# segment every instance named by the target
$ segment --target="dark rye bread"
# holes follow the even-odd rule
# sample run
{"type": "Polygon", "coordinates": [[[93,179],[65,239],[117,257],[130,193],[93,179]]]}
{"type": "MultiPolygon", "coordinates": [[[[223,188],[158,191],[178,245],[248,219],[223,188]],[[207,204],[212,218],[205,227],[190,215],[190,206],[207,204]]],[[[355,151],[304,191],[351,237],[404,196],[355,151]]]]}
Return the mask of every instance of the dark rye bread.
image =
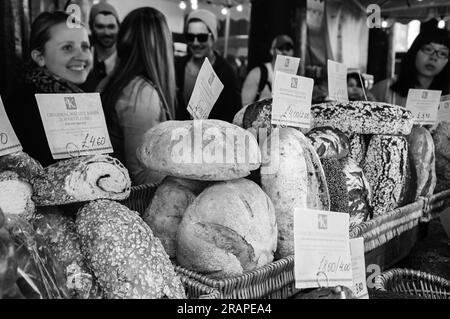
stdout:
{"type": "Polygon", "coordinates": [[[82,156],[58,162],[45,168],[43,174],[34,178],[32,182],[34,190],[33,198],[37,206],[55,206],[89,201],[100,199],[125,200],[129,195],[131,190],[131,181],[127,169],[115,158],[105,155],[95,155],[91,156],[82,156]]]}
{"type": "Polygon", "coordinates": [[[330,126],[338,129],[346,133],[369,134],[400,135],[406,135],[410,134],[413,123],[413,116],[411,112],[402,107],[384,103],[360,101],[352,101],[348,102],[332,102],[314,105],[312,107],[312,127],[330,126]]]}
{"type": "Polygon", "coordinates": [[[204,190],[187,209],[178,230],[177,237],[177,260],[178,264],[188,269],[219,279],[241,274],[259,267],[271,262],[277,245],[277,226],[273,204],[265,193],[254,182],[244,179],[215,183],[204,190]]]}
{"type": "Polygon", "coordinates": [[[160,242],[153,234],[149,226],[140,218],[139,214],[116,202],[107,200],[99,200],[88,203],[79,211],[76,222],[76,228],[80,238],[81,248],[87,264],[94,274],[107,299],[158,299],[166,297],[172,299],[182,299],[186,297],[182,284],[160,242]]]}
{"type": "Polygon", "coordinates": [[[39,175],[43,173],[43,168],[41,164],[37,161],[24,152],[20,151],[15,153],[14,153],[3,156],[0,157],[0,172],[7,170],[16,172],[21,178],[29,182],[30,182],[32,178],[39,175]]]}
{"type": "Polygon", "coordinates": [[[372,200],[371,205],[373,209],[374,217],[387,213],[400,206],[402,199],[402,193],[407,177],[408,143],[404,136],[374,135],[371,139],[362,168],[372,190],[372,200]]]}

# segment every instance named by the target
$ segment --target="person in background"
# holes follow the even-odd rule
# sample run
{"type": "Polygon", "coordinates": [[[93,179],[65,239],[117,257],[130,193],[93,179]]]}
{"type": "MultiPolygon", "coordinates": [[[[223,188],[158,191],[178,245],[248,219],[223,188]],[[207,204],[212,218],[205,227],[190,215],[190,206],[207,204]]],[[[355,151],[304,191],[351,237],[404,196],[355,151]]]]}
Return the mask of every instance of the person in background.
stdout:
{"type": "Polygon", "coordinates": [[[117,37],[119,30],[120,23],[119,16],[115,8],[111,5],[102,1],[92,7],[89,16],[89,25],[91,32],[91,37],[94,50],[94,65],[92,71],[89,75],[87,81],[81,87],[87,92],[98,92],[97,86],[104,78],[112,72],[117,62],[117,54],[116,47],[117,37]]]}
{"type": "Polygon", "coordinates": [[[423,31],[417,36],[402,61],[398,78],[396,79],[387,79],[375,84],[371,91],[374,96],[376,101],[399,105],[405,107],[409,89],[420,89],[441,90],[443,95],[449,94],[450,86],[450,68],[449,61],[450,39],[448,31],[442,29],[434,28],[436,29],[423,31]]]}
{"type": "Polygon", "coordinates": [[[177,109],[176,116],[177,120],[189,120],[191,117],[187,110],[187,106],[194,88],[197,77],[206,57],[212,65],[214,70],[224,87],[210,113],[209,118],[232,122],[234,116],[241,108],[241,99],[237,75],[226,60],[213,50],[215,42],[218,38],[218,19],[214,14],[206,10],[200,9],[191,12],[187,18],[185,30],[185,36],[188,46],[188,56],[175,59],[175,64],[177,87],[177,109]]]}
{"type": "Polygon", "coordinates": [[[294,44],[292,39],[286,35],[278,35],[273,39],[270,51],[271,57],[271,61],[260,65],[252,69],[248,74],[244,82],[242,89],[242,103],[244,106],[262,99],[272,97],[272,88],[274,68],[277,55],[294,56],[294,44]]]}
{"type": "Polygon", "coordinates": [[[67,24],[69,16],[66,12],[43,12],[32,22],[30,37],[30,60],[25,67],[23,78],[19,80],[11,101],[7,107],[8,116],[25,152],[40,162],[43,166],[47,166],[55,162],[51,154],[35,97],[35,94],[44,93],[84,93],[78,86],[84,83],[91,69],[93,61],[88,31],[84,24],[79,28],[70,28],[67,24]]]}
{"type": "Polygon", "coordinates": [[[127,15],[123,21],[119,32],[117,42],[118,64],[115,70],[107,79],[102,95],[102,100],[109,132],[114,151],[114,156],[124,163],[130,173],[131,178],[134,185],[159,183],[164,177],[140,165],[137,159],[136,152],[141,143],[144,134],[152,127],[164,121],[174,119],[176,94],[172,37],[167,24],[165,16],[155,8],[143,7],[134,10],[127,15]]]}

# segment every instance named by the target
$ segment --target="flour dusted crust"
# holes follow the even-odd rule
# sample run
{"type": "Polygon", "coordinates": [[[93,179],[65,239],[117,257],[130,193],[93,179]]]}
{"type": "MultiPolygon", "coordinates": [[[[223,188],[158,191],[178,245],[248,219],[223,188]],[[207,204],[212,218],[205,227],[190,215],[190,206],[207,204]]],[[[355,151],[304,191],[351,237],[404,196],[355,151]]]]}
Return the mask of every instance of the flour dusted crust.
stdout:
{"type": "Polygon", "coordinates": [[[400,205],[402,192],[406,178],[406,172],[408,157],[408,143],[404,137],[400,136],[374,135],[371,139],[363,166],[363,170],[366,177],[369,182],[372,192],[372,198],[371,205],[373,208],[374,217],[378,216],[393,210],[400,205]]]}
{"type": "Polygon", "coordinates": [[[88,203],[79,211],[76,222],[76,228],[80,238],[82,251],[88,265],[94,274],[107,299],[157,299],[165,297],[173,299],[181,299],[186,298],[183,286],[160,242],[153,234],[149,226],[140,218],[139,214],[116,202],[108,200],[99,200],[88,203]]]}
{"type": "Polygon", "coordinates": [[[58,162],[45,168],[43,174],[33,179],[34,192],[33,198],[38,206],[52,206],[83,202],[99,199],[123,200],[129,196],[131,189],[131,182],[127,169],[116,159],[106,155],[94,155],[92,156],[83,156],[58,162]]]}
{"type": "Polygon", "coordinates": [[[4,171],[0,173],[0,208],[6,215],[22,215],[29,219],[34,212],[35,208],[35,204],[32,199],[33,190],[31,185],[25,180],[20,177],[16,172],[8,171],[4,171]]]}
{"type": "Polygon", "coordinates": [[[213,184],[202,192],[187,209],[178,230],[177,237],[177,261],[181,266],[207,275],[216,278],[223,278],[241,274],[271,262],[277,245],[277,226],[274,208],[270,199],[257,184],[246,179],[239,179],[230,181],[213,184]]]}
{"type": "Polygon", "coordinates": [[[402,107],[384,103],[360,101],[352,101],[350,102],[332,102],[314,105],[313,104],[312,111],[313,118],[312,123],[312,127],[329,126],[339,129],[345,133],[372,134],[401,135],[406,135],[410,134],[413,123],[413,117],[411,112],[402,107]]]}
{"type": "Polygon", "coordinates": [[[257,141],[251,133],[235,125],[219,120],[195,120],[193,121],[166,121],[152,128],[144,135],[143,142],[137,150],[137,157],[142,165],[165,175],[197,180],[214,181],[232,180],[248,176],[250,172],[259,168],[261,164],[261,155],[257,141]]]}

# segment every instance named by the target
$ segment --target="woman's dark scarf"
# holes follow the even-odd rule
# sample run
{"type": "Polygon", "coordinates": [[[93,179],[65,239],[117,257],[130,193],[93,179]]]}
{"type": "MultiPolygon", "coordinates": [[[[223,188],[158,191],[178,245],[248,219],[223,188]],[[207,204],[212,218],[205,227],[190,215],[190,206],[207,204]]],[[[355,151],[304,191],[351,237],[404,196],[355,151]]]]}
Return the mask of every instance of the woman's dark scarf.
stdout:
{"type": "Polygon", "coordinates": [[[76,85],[53,74],[45,68],[32,65],[26,68],[25,77],[25,81],[32,84],[36,88],[38,92],[43,93],[83,93],[83,90],[76,85]]]}

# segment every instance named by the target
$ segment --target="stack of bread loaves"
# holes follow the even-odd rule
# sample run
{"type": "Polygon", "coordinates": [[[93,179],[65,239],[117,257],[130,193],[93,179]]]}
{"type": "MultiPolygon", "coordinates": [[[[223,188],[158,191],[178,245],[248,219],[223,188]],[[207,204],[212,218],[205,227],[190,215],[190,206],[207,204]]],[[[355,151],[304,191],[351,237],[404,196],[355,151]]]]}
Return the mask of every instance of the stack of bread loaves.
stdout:
{"type": "Polygon", "coordinates": [[[194,120],[192,121],[168,121],[155,126],[146,133],[142,143],[137,152],[139,161],[148,168],[168,176],[158,188],[151,203],[143,215],[144,219],[153,231],[161,240],[167,253],[176,260],[180,266],[216,278],[223,278],[241,274],[271,262],[276,248],[277,228],[273,203],[257,184],[244,178],[261,166],[261,156],[258,144],[252,134],[232,124],[217,120],[194,120]]]}
{"type": "Polygon", "coordinates": [[[52,255],[59,263],[63,270],[66,281],[66,286],[71,298],[185,298],[185,293],[180,280],[177,276],[172,265],[159,240],[153,236],[152,231],[136,213],[116,202],[125,199],[130,195],[131,183],[128,172],[118,160],[106,155],[83,156],[60,161],[44,169],[25,154],[21,153],[0,158],[0,199],[1,209],[10,214],[23,215],[21,222],[28,222],[34,227],[35,235],[43,238],[52,255]],[[73,217],[69,212],[74,208],[81,208],[73,217]]]}

